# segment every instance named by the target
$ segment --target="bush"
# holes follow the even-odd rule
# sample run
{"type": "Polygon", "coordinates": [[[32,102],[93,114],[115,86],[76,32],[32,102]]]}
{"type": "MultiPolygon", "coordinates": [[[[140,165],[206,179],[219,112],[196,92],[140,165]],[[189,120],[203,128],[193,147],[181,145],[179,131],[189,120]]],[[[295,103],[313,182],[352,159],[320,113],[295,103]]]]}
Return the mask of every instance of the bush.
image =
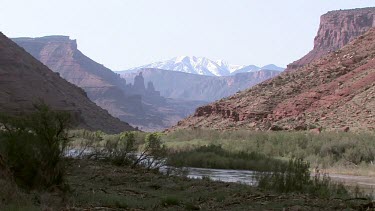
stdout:
{"type": "Polygon", "coordinates": [[[263,173],[259,174],[257,179],[258,183],[258,187],[266,189],[272,189],[281,192],[302,192],[306,185],[308,185],[310,181],[310,177],[309,164],[305,162],[301,159],[291,159],[288,164],[286,168],[284,167],[278,167],[274,169],[272,173],[266,172],[268,173],[263,173]]]}
{"type": "Polygon", "coordinates": [[[145,143],[142,149],[140,154],[133,164],[133,168],[134,167],[138,165],[142,165],[148,169],[152,169],[150,168],[156,169],[164,165],[165,163],[165,158],[167,154],[167,150],[164,144],[162,144],[161,137],[162,136],[158,133],[151,133],[147,135],[145,139],[145,143]]]}
{"type": "Polygon", "coordinates": [[[113,140],[107,140],[106,144],[105,145],[105,150],[108,155],[108,157],[107,157],[113,164],[121,166],[122,165],[129,165],[134,162],[136,155],[135,137],[133,132],[125,132],[120,134],[121,135],[117,137],[113,140]]]}
{"type": "Polygon", "coordinates": [[[256,174],[255,178],[258,182],[258,187],[263,189],[286,193],[291,192],[304,193],[308,193],[316,196],[323,197],[330,197],[334,196],[345,197],[349,197],[350,195],[348,191],[344,187],[342,184],[337,184],[332,182],[327,174],[322,175],[318,173],[311,179],[310,167],[309,163],[306,162],[301,159],[292,158],[289,162],[286,168],[275,168],[272,172],[262,173],[260,172],[256,174]]]}
{"type": "Polygon", "coordinates": [[[45,104],[35,105],[36,112],[20,117],[13,117],[1,115],[0,120],[3,130],[0,131],[0,152],[3,156],[6,164],[14,176],[16,183],[22,187],[31,188],[47,188],[55,185],[59,186],[63,184],[64,171],[63,156],[64,151],[67,145],[68,140],[66,130],[69,124],[70,117],[68,113],[63,112],[53,111],[45,104]]]}
{"type": "Polygon", "coordinates": [[[114,135],[108,135],[101,132],[93,132],[82,130],[70,131],[70,134],[74,139],[71,146],[75,152],[78,151],[78,153],[72,153],[75,157],[101,160],[111,162],[116,165],[121,166],[129,166],[133,167],[141,166],[150,169],[156,169],[164,165],[166,153],[166,148],[162,143],[160,133],[153,133],[129,132],[125,132],[114,135]]]}

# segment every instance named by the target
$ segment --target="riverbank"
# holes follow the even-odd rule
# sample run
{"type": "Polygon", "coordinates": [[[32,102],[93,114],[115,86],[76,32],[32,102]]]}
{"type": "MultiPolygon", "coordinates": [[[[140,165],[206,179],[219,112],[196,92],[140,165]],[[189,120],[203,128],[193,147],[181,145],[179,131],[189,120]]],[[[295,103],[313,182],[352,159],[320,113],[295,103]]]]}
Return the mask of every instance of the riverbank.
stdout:
{"type": "MultiPolygon", "coordinates": [[[[143,169],[134,169],[127,167],[120,167],[101,161],[69,159],[67,167],[66,181],[70,191],[63,193],[56,190],[46,193],[39,194],[35,193],[26,195],[30,198],[31,205],[20,210],[36,210],[41,209],[64,210],[284,210],[328,210],[357,209],[369,202],[359,199],[320,198],[310,196],[306,194],[283,194],[265,191],[247,185],[212,181],[207,178],[201,179],[190,179],[186,177],[168,176],[152,171],[147,171],[143,169]]],[[[7,208],[13,209],[18,207],[13,205],[7,208]]]]}
{"type": "MultiPolygon", "coordinates": [[[[227,131],[205,130],[196,129],[198,130],[183,130],[169,133],[162,137],[164,142],[170,151],[180,154],[185,154],[184,156],[188,157],[189,152],[193,152],[197,149],[203,146],[220,146],[231,157],[239,157],[240,154],[260,154],[276,160],[286,161],[294,157],[301,158],[310,163],[313,173],[317,168],[331,174],[340,174],[360,176],[375,176],[375,133],[347,133],[325,132],[318,134],[304,131],[298,132],[274,132],[270,131],[266,132],[258,131],[227,131]]],[[[215,161],[225,160],[214,158],[215,161]]],[[[255,169],[242,168],[250,171],[255,169]]],[[[214,165],[221,163],[216,161],[214,165]]],[[[226,168],[223,165],[219,168],[226,168]]],[[[204,166],[193,166],[196,167],[206,167],[204,166]]],[[[215,154],[224,154],[220,152],[215,154]]]]}

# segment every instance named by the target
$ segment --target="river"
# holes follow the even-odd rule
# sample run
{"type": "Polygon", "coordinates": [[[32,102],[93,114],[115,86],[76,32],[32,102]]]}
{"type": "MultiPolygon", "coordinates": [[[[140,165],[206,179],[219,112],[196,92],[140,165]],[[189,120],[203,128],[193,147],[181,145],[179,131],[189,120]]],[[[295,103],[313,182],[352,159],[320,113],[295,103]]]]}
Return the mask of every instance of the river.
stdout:
{"type": "MultiPolygon", "coordinates": [[[[184,169],[187,174],[186,176],[190,178],[196,178],[200,179],[204,177],[207,177],[214,181],[233,182],[245,184],[250,185],[256,185],[256,181],[254,179],[255,171],[243,170],[235,170],[219,169],[201,168],[185,167],[184,169]]],[[[357,185],[364,193],[369,194],[375,197],[375,177],[363,176],[346,175],[334,174],[328,174],[332,181],[333,181],[342,183],[350,189],[354,190],[357,185]]],[[[174,168],[172,167],[165,167],[161,168],[161,172],[166,173],[168,168],[174,168]]]]}

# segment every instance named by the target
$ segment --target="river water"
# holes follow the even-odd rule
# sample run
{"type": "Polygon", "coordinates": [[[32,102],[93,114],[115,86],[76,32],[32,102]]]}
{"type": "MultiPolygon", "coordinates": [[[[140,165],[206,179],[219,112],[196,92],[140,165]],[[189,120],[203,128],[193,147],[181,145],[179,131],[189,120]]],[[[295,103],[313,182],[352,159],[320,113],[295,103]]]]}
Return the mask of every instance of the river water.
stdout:
{"type": "MultiPolygon", "coordinates": [[[[207,177],[214,181],[233,182],[245,184],[254,186],[257,183],[254,179],[255,171],[241,170],[214,169],[204,168],[200,168],[186,167],[182,169],[186,172],[186,176],[190,178],[196,178],[200,179],[204,177],[207,177]]],[[[342,183],[350,189],[354,190],[355,187],[358,186],[360,190],[367,194],[369,194],[375,197],[375,177],[363,176],[344,175],[336,174],[328,174],[332,181],[342,183]]],[[[166,173],[168,168],[175,169],[172,167],[165,167],[161,168],[161,172],[166,173]]]]}
{"type": "MultiPolygon", "coordinates": [[[[221,169],[201,168],[186,167],[182,169],[185,171],[188,178],[201,179],[205,177],[215,181],[232,182],[245,184],[250,185],[254,185],[257,183],[256,182],[253,177],[254,176],[256,172],[255,171],[243,170],[233,170],[221,169]]],[[[170,169],[177,169],[173,167],[165,167],[160,169],[161,173],[165,173],[170,169]]]]}

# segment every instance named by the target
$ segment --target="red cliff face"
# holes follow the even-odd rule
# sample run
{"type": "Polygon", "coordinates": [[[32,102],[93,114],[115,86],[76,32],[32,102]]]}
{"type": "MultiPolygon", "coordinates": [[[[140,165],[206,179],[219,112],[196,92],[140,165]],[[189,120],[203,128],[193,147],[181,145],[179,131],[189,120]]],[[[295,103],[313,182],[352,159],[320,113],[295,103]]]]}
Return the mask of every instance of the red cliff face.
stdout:
{"type": "Polygon", "coordinates": [[[300,59],[288,65],[287,70],[288,71],[301,67],[329,53],[337,50],[341,48],[357,37],[367,32],[370,28],[375,26],[375,7],[373,8],[367,8],[347,10],[333,11],[327,13],[321,16],[320,26],[317,34],[314,40],[314,49],[306,55],[300,59]]]}

